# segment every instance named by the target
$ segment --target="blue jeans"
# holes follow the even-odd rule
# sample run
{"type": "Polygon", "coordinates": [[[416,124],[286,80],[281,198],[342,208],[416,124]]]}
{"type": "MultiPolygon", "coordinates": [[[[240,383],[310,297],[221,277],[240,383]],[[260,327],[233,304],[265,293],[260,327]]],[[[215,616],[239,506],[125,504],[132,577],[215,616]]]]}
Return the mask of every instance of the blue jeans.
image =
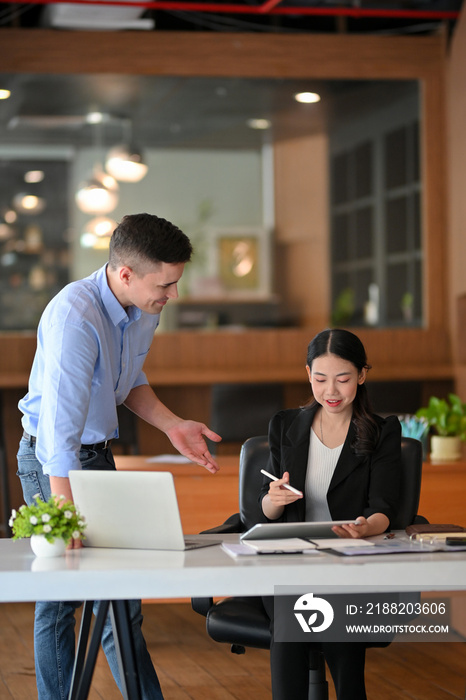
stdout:
{"type": "MultiPolygon", "coordinates": [[[[82,605],[82,601],[51,602],[47,601],[36,602],[35,612],[34,641],[36,680],[39,700],[67,700],[70,690],[75,654],[75,610],[82,605]]],[[[141,627],[142,623],[141,603],[138,599],[129,603],[135,650],[136,663],[143,700],[163,700],[162,691],[143,636],[141,627]]],[[[17,474],[20,478],[26,503],[31,503],[35,494],[39,494],[44,501],[51,496],[49,477],[44,475],[40,464],[35,455],[35,446],[30,444],[27,439],[21,438],[17,457],[18,461],[18,470],[17,474]]],[[[121,693],[122,689],[110,618],[108,616],[102,635],[102,646],[114,678],[121,693]]],[[[116,469],[110,450],[100,451],[80,450],[80,460],[83,469],[116,469]]],[[[98,601],[94,605],[94,615],[97,611],[98,601]]]]}

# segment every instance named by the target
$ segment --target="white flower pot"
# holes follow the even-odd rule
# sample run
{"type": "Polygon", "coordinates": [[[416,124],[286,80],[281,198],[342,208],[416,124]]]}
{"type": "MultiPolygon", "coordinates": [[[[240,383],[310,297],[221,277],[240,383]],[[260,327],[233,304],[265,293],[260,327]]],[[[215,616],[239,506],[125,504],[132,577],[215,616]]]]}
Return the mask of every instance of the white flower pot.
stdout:
{"type": "Polygon", "coordinates": [[[446,461],[452,461],[460,459],[461,455],[461,438],[454,436],[439,436],[433,435],[431,438],[431,461],[441,462],[446,461]]]}
{"type": "Polygon", "coordinates": [[[56,557],[64,555],[66,548],[66,542],[61,538],[55,538],[52,543],[46,539],[44,535],[32,535],[30,539],[32,550],[36,557],[56,557]]]}

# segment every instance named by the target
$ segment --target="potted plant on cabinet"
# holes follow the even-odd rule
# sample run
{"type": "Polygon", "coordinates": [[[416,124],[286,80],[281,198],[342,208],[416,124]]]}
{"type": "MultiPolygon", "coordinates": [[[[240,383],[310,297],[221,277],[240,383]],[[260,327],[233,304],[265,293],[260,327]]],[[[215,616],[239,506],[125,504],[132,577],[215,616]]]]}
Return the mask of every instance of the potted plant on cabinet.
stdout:
{"type": "Polygon", "coordinates": [[[431,459],[435,461],[448,461],[459,459],[461,455],[461,441],[466,440],[466,405],[457,394],[449,393],[448,400],[435,397],[431,397],[427,406],[419,409],[416,413],[417,417],[425,419],[430,427],[437,433],[431,436],[431,459]]]}

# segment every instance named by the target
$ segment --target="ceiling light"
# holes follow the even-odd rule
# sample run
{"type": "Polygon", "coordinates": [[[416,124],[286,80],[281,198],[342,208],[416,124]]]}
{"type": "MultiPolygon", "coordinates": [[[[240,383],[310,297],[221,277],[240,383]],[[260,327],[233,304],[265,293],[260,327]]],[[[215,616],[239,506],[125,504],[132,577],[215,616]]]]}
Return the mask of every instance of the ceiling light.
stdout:
{"type": "Polygon", "coordinates": [[[4,218],[5,222],[11,224],[17,221],[17,213],[13,209],[8,209],[4,214],[4,218]]]}
{"type": "Polygon", "coordinates": [[[115,179],[125,182],[138,182],[143,179],[146,174],[148,169],[147,165],[143,162],[143,158],[139,150],[132,146],[119,145],[112,148],[107,155],[106,165],[106,169],[115,179]]]}
{"type": "Polygon", "coordinates": [[[86,248],[93,248],[96,240],[96,238],[95,234],[87,232],[83,232],[85,233],[81,234],[80,241],[81,247],[86,248]]]}
{"type": "Polygon", "coordinates": [[[86,223],[80,238],[80,243],[83,248],[92,248],[96,250],[103,250],[108,248],[111,236],[117,225],[116,221],[108,217],[96,217],[86,223]]]}
{"type": "Polygon", "coordinates": [[[106,237],[110,238],[117,225],[116,221],[108,217],[97,217],[88,221],[85,226],[83,232],[87,233],[91,233],[101,238],[106,237]]]}
{"type": "Polygon", "coordinates": [[[261,118],[254,118],[247,121],[247,125],[251,128],[256,129],[260,129],[264,130],[270,128],[271,126],[271,121],[267,119],[261,118]]]}
{"type": "Polygon", "coordinates": [[[6,223],[0,223],[0,240],[6,240],[12,237],[14,232],[12,228],[6,223]]]}
{"type": "Polygon", "coordinates": [[[112,176],[95,170],[92,177],[80,185],[75,197],[76,204],[84,213],[97,214],[106,214],[114,210],[118,203],[118,185],[116,181],[112,176]]]}
{"type": "Polygon", "coordinates": [[[26,172],[24,176],[24,181],[28,183],[36,183],[41,182],[44,178],[44,172],[40,170],[33,170],[26,172]]]}
{"type": "Polygon", "coordinates": [[[81,236],[80,241],[81,247],[86,248],[90,248],[94,250],[106,250],[109,246],[110,238],[105,237],[101,238],[90,232],[84,232],[81,236]]]}
{"type": "Polygon", "coordinates": [[[309,104],[319,102],[321,98],[319,94],[312,92],[303,92],[295,94],[294,99],[301,103],[309,104]]]}
{"type": "Polygon", "coordinates": [[[45,199],[32,194],[22,192],[15,195],[13,199],[13,205],[17,212],[29,215],[41,213],[44,209],[46,204],[45,199]]]}
{"type": "Polygon", "coordinates": [[[104,114],[100,112],[89,112],[86,116],[86,122],[90,124],[99,124],[103,122],[104,120],[104,114]]]}
{"type": "Polygon", "coordinates": [[[6,89],[0,89],[0,100],[3,99],[8,99],[11,95],[11,94],[10,90],[6,89]]]}
{"type": "Polygon", "coordinates": [[[144,13],[144,8],[138,8],[126,7],[106,7],[95,4],[88,6],[81,6],[71,3],[60,3],[46,6],[41,20],[44,25],[55,29],[94,30],[153,30],[155,22],[153,19],[139,17],[144,13]]]}

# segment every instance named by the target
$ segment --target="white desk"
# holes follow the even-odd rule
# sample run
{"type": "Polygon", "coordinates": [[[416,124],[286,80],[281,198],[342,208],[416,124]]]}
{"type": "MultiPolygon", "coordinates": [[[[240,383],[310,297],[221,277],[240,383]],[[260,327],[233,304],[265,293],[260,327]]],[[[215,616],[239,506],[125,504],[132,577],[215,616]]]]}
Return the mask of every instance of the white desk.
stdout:
{"type": "MultiPolygon", "coordinates": [[[[445,591],[466,589],[466,552],[410,554],[345,558],[326,553],[315,555],[268,555],[233,559],[217,545],[184,553],[141,550],[84,549],[68,552],[65,556],[54,559],[35,559],[28,540],[16,541],[0,539],[0,602],[20,602],[40,600],[108,600],[112,616],[117,647],[121,644],[122,650],[119,659],[121,676],[125,679],[128,699],[140,700],[139,686],[135,669],[129,622],[125,600],[135,598],[219,597],[233,595],[274,595],[274,585],[312,586],[313,593],[352,592],[356,586],[370,586],[372,592],[399,591],[445,591]]],[[[91,604],[86,603],[84,610],[74,678],[70,700],[87,699],[97,655],[105,612],[98,616],[90,636],[91,604]]],[[[236,542],[239,535],[221,535],[217,538],[236,542]]]]}
{"type": "MultiPolygon", "coordinates": [[[[181,598],[238,595],[273,595],[275,585],[312,585],[313,591],[323,593],[331,586],[338,585],[342,593],[351,591],[353,586],[369,585],[374,592],[411,590],[428,591],[466,590],[466,552],[446,553],[404,554],[370,557],[341,557],[329,554],[313,555],[270,555],[233,559],[218,546],[194,550],[185,553],[136,550],[83,549],[66,553],[65,557],[54,559],[34,559],[28,540],[16,541],[0,539],[0,602],[20,602],[40,600],[92,600],[144,598],[181,598]]],[[[221,535],[218,540],[237,541],[238,535],[221,535]]]]}

